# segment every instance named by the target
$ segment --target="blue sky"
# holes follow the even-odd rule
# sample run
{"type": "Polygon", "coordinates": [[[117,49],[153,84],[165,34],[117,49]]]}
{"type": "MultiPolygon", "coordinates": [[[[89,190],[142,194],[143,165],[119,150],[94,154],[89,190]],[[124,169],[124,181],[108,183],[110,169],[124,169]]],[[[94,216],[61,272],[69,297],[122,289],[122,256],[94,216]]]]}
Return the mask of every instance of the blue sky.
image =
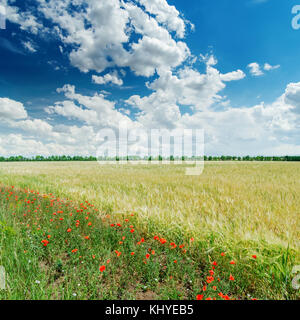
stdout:
{"type": "Polygon", "coordinates": [[[207,154],[234,154],[238,155],[255,154],[300,154],[299,116],[300,112],[300,70],[299,66],[300,40],[300,31],[292,28],[292,8],[298,1],[264,0],[223,0],[218,2],[206,0],[125,0],[82,0],[50,1],[41,0],[19,1],[0,1],[6,9],[6,30],[0,30],[0,153],[5,155],[18,154],[95,154],[97,147],[95,139],[98,130],[107,127],[115,128],[120,122],[125,121],[129,127],[158,128],[204,128],[207,154]],[[88,135],[88,139],[82,140],[83,135],[88,135]]]}

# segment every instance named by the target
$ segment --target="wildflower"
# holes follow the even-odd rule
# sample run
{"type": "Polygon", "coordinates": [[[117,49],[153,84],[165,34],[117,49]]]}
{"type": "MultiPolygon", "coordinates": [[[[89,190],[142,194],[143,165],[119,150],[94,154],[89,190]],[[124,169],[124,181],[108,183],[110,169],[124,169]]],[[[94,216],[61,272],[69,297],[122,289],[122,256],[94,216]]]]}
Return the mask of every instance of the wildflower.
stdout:
{"type": "Polygon", "coordinates": [[[194,240],[193,236],[190,240],[192,243],[194,240]]]}
{"type": "Polygon", "coordinates": [[[48,235],[47,238],[50,239],[51,237],[51,235],[48,235]]]}
{"type": "Polygon", "coordinates": [[[213,286],[213,290],[216,291],[217,289],[217,287],[215,286],[213,286]]]}
{"type": "Polygon", "coordinates": [[[104,272],[106,268],[104,265],[99,268],[100,272],[104,272]]]}
{"type": "Polygon", "coordinates": [[[160,240],[161,244],[163,244],[167,242],[166,239],[162,238],[160,240]]]}
{"type": "Polygon", "coordinates": [[[203,297],[205,296],[198,294],[196,298],[198,300],[203,300],[203,297]]]}
{"type": "Polygon", "coordinates": [[[235,265],[235,261],[233,260],[231,261],[230,262],[231,265],[235,265]]]}
{"type": "Polygon", "coordinates": [[[215,260],[212,264],[215,266],[217,266],[217,262],[215,260]]]}
{"type": "Polygon", "coordinates": [[[153,255],[155,255],[155,250],[152,250],[151,253],[153,255]]]}
{"type": "Polygon", "coordinates": [[[89,240],[91,238],[88,236],[83,237],[87,240],[89,240]]]}
{"type": "Polygon", "coordinates": [[[149,259],[150,258],[150,254],[146,254],[146,259],[149,259]]]}
{"type": "Polygon", "coordinates": [[[36,284],[40,284],[40,281],[38,280],[35,281],[36,284]]]}
{"type": "Polygon", "coordinates": [[[174,260],[174,263],[177,263],[177,260],[174,260]]]}
{"type": "Polygon", "coordinates": [[[234,281],[236,279],[231,275],[230,274],[229,280],[234,281]]]}
{"type": "Polygon", "coordinates": [[[47,246],[49,243],[49,241],[47,240],[43,240],[40,242],[44,245],[43,246],[47,247],[47,246]]]}
{"type": "Polygon", "coordinates": [[[131,256],[132,256],[136,253],[133,252],[131,252],[131,256]]]}
{"type": "Polygon", "coordinates": [[[222,251],[221,256],[225,256],[225,253],[223,252],[222,251]]]}
{"type": "Polygon", "coordinates": [[[70,252],[75,253],[79,250],[78,249],[74,249],[70,252]]]}
{"type": "Polygon", "coordinates": [[[131,233],[135,233],[133,232],[136,230],[132,229],[130,231],[131,233]]]}
{"type": "Polygon", "coordinates": [[[67,230],[68,233],[72,231],[71,227],[70,229],[69,227],[67,230]]]}
{"type": "Polygon", "coordinates": [[[207,290],[207,286],[203,286],[203,291],[205,292],[207,290]]]}
{"type": "Polygon", "coordinates": [[[256,255],[252,255],[252,258],[255,259],[258,257],[256,255]]]}

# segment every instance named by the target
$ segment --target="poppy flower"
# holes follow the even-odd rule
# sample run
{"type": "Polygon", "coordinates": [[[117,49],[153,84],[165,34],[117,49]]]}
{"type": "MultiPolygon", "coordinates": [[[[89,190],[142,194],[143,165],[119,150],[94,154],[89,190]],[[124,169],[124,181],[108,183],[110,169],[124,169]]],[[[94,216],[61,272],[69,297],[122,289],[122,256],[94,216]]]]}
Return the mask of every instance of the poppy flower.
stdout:
{"type": "Polygon", "coordinates": [[[230,281],[234,281],[235,279],[231,274],[229,278],[230,281]]]}
{"type": "Polygon", "coordinates": [[[231,261],[230,262],[231,265],[235,265],[235,261],[233,260],[231,261]]]}
{"type": "Polygon", "coordinates": [[[150,254],[146,254],[146,259],[149,259],[150,258],[150,254]]]}
{"type": "Polygon", "coordinates": [[[78,249],[74,249],[70,252],[75,253],[79,250],[78,249]]]}
{"type": "Polygon", "coordinates": [[[162,238],[160,240],[161,244],[165,244],[167,242],[166,239],[162,238]]]}
{"type": "Polygon", "coordinates": [[[104,265],[99,268],[100,272],[104,272],[106,268],[104,265]]]}
{"type": "Polygon", "coordinates": [[[203,300],[203,297],[205,296],[198,294],[196,297],[197,300],[203,300]]]}
{"type": "Polygon", "coordinates": [[[40,242],[44,245],[43,246],[47,247],[47,246],[49,243],[49,241],[47,240],[43,240],[40,242]]]}
{"type": "Polygon", "coordinates": [[[252,258],[255,259],[258,257],[256,255],[252,255],[252,258]]]}
{"type": "Polygon", "coordinates": [[[71,227],[70,229],[69,227],[67,230],[68,233],[72,231],[71,227]]]}

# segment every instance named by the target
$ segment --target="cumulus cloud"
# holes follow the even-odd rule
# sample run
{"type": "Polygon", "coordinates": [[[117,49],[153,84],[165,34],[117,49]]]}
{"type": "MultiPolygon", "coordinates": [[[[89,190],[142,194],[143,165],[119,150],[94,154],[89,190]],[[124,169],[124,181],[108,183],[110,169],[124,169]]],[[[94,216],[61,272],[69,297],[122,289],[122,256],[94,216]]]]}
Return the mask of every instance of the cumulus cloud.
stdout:
{"type": "Polygon", "coordinates": [[[23,44],[24,48],[30,52],[33,53],[37,52],[37,50],[33,44],[29,41],[24,41],[23,44]]]}
{"type": "Polygon", "coordinates": [[[46,112],[50,114],[57,114],[72,119],[76,119],[82,121],[87,124],[97,127],[98,129],[106,127],[110,127],[117,128],[120,122],[124,121],[130,125],[132,121],[127,116],[120,112],[115,107],[115,102],[106,99],[105,95],[96,93],[92,96],[86,96],[76,93],[75,86],[69,85],[65,85],[64,87],[57,90],[59,93],[63,93],[68,100],[57,102],[54,106],[50,106],[45,109],[46,112]]]}
{"type": "Polygon", "coordinates": [[[123,80],[119,78],[118,73],[116,72],[111,72],[113,73],[108,73],[103,76],[99,76],[95,75],[92,76],[92,81],[96,84],[104,85],[105,84],[111,83],[116,85],[121,86],[123,85],[123,80]]]}
{"type": "Polygon", "coordinates": [[[264,70],[268,71],[273,70],[280,68],[280,65],[275,65],[273,66],[268,63],[265,63],[264,66],[264,70]]]}
{"type": "Polygon", "coordinates": [[[253,62],[248,65],[248,67],[250,70],[251,75],[258,77],[264,75],[263,69],[265,71],[269,71],[274,70],[280,68],[280,65],[275,65],[273,66],[268,63],[265,63],[262,68],[257,62],[253,62]]]}
{"type": "Polygon", "coordinates": [[[155,16],[157,21],[163,24],[171,31],[175,31],[177,36],[180,38],[184,38],[185,34],[186,28],[184,20],[180,17],[180,13],[175,6],[170,6],[166,0],[138,0],[146,9],[146,11],[155,16]]]}
{"type": "Polygon", "coordinates": [[[14,1],[6,1],[9,3],[5,3],[6,13],[6,19],[11,22],[19,25],[21,30],[27,31],[36,35],[37,35],[39,31],[43,30],[47,30],[48,29],[44,28],[43,24],[39,22],[35,15],[34,15],[29,11],[22,11],[16,6],[10,5],[11,3],[14,4],[14,1]]]}
{"type": "Polygon", "coordinates": [[[23,119],[27,118],[27,113],[25,109],[23,104],[20,102],[15,101],[8,98],[0,98],[0,119],[9,120],[14,120],[23,119]]]}
{"type": "Polygon", "coordinates": [[[237,71],[230,72],[225,74],[221,74],[220,76],[221,80],[226,82],[231,81],[240,80],[246,77],[245,73],[241,70],[237,70],[237,71]]]}
{"type": "Polygon", "coordinates": [[[248,64],[248,68],[250,69],[250,73],[254,76],[262,76],[264,74],[262,70],[261,69],[259,64],[255,62],[248,64]]]}
{"type": "Polygon", "coordinates": [[[47,19],[55,24],[54,28],[64,45],[70,45],[74,48],[69,55],[71,63],[82,71],[87,72],[92,70],[101,73],[107,68],[116,66],[129,68],[138,75],[149,77],[153,75],[157,69],[163,66],[171,68],[178,66],[191,54],[185,42],[174,40],[170,32],[174,31],[179,38],[183,38],[185,33],[185,22],[181,17],[175,6],[169,6],[165,0],[147,1],[140,1],[145,10],[133,2],[126,2],[119,0],[102,1],[94,0],[87,1],[79,0],[74,1],[68,0],[64,1],[56,0],[50,1],[36,0],[39,5],[37,9],[47,19]],[[131,42],[135,33],[137,42],[131,42]],[[77,9],[71,12],[70,6],[77,9]]]}
{"type": "Polygon", "coordinates": [[[293,112],[300,114],[300,82],[296,83],[290,83],[287,87],[283,96],[285,102],[293,107],[293,112]]]}

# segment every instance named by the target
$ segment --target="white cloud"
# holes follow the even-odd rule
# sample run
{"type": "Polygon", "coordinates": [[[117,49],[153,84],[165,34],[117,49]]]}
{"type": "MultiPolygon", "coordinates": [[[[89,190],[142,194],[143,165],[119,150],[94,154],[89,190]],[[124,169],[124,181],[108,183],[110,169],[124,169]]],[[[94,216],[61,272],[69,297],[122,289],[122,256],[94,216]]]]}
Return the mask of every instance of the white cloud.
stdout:
{"type": "Polygon", "coordinates": [[[180,14],[178,10],[173,6],[169,5],[166,0],[138,0],[145,7],[147,12],[151,14],[155,15],[157,21],[165,25],[171,31],[175,31],[177,36],[184,39],[186,29],[184,19],[180,18],[180,14]]]}
{"type": "Polygon", "coordinates": [[[116,72],[111,72],[113,73],[108,73],[103,76],[99,76],[95,75],[92,76],[92,80],[94,83],[102,85],[110,83],[120,86],[124,85],[123,84],[123,80],[119,78],[118,73],[116,72]]]}
{"type": "Polygon", "coordinates": [[[240,80],[246,77],[245,73],[241,70],[237,70],[237,71],[230,72],[225,74],[221,74],[220,76],[221,80],[226,82],[231,81],[240,80]]]}
{"type": "Polygon", "coordinates": [[[254,76],[262,76],[264,74],[261,69],[259,64],[255,62],[251,63],[248,66],[249,70],[250,68],[250,73],[254,76]]]}
{"type": "MultiPolygon", "coordinates": [[[[249,70],[250,68],[250,72],[253,76],[257,76],[256,77],[264,75],[264,71],[263,73],[262,68],[257,62],[253,62],[248,65],[249,70]]],[[[265,63],[263,66],[263,70],[268,71],[274,70],[280,68],[280,65],[275,65],[273,66],[268,63],[265,63]]]]}
{"type": "Polygon", "coordinates": [[[23,44],[24,48],[28,50],[29,52],[33,53],[37,52],[37,51],[34,45],[29,41],[24,41],[23,44]]]}
{"type": "Polygon", "coordinates": [[[65,117],[82,121],[88,125],[94,126],[99,129],[106,127],[110,127],[117,128],[120,122],[124,121],[129,124],[133,123],[129,118],[120,112],[115,107],[115,102],[106,99],[105,95],[96,93],[92,96],[85,96],[75,92],[75,87],[70,85],[65,85],[64,87],[57,90],[59,93],[63,93],[68,100],[58,102],[53,106],[46,107],[46,112],[53,114],[57,114],[65,117]]]}
{"type": "Polygon", "coordinates": [[[23,119],[27,118],[27,113],[22,103],[12,100],[8,98],[0,98],[0,119],[9,120],[14,120],[23,119]]]}
{"type": "Polygon", "coordinates": [[[273,66],[268,63],[265,63],[264,66],[264,70],[268,71],[273,70],[280,68],[280,65],[275,65],[273,66]]]}
{"type": "Polygon", "coordinates": [[[285,93],[283,97],[285,102],[290,105],[293,106],[293,112],[300,114],[300,82],[296,83],[290,83],[287,87],[285,91],[285,93]]]}
{"type": "MultiPolygon", "coordinates": [[[[48,31],[48,29],[43,27],[43,26],[31,12],[27,11],[20,12],[22,11],[17,7],[6,4],[5,6],[6,10],[6,19],[11,22],[20,25],[20,29],[26,31],[30,32],[36,35],[37,35],[39,31],[44,30],[44,31],[48,31]]],[[[14,3],[14,0],[10,2],[14,3]]]]}
{"type": "Polygon", "coordinates": [[[49,20],[56,24],[55,29],[60,38],[65,45],[72,45],[73,49],[69,55],[71,63],[82,71],[87,72],[93,70],[99,73],[112,66],[128,67],[138,75],[152,76],[158,68],[164,67],[170,68],[179,66],[190,54],[188,47],[184,42],[174,40],[169,31],[175,31],[178,37],[183,37],[185,32],[185,22],[179,17],[179,13],[176,8],[168,5],[166,1],[156,0],[156,2],[144,1],[148,13],[133,2],[124,2],[120,0],[101,1],[95,0],[86,1],[82,0],[68,1],[53,0],[48,2],[44,0],[37,0],[39,4],[38,10],[49,20]],[[71,3],[78,9],[70,13],[69,7],[71,3]],[[131,34],[136,34],[138,38],[137,42],[132,42],[131,34]],[[155,18],[148,14],[153,13],[155,18]]]}

